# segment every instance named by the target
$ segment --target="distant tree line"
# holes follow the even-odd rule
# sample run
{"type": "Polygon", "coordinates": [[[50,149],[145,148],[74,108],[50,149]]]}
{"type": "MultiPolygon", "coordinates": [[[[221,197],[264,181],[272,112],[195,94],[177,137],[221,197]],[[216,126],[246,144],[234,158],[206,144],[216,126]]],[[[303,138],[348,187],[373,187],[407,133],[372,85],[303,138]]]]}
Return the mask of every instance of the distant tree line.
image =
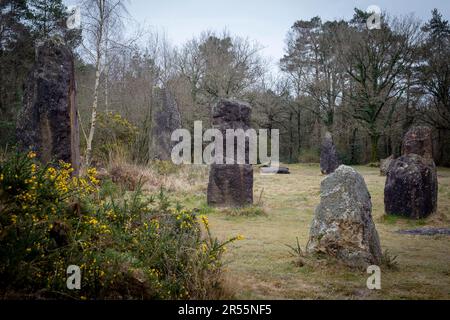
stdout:
{"type": "Polygon", "coordinates": [[[320,17],[296,21],[287,33],[285,53],[276,72],[267,66],[271,65],[262,55],[259,43],[224,32],[207,31],[179,46],[172,46],[164,35],[152,30],[137,30],[133,35],[123,32],[125,20],[129,21],[124,2],[117,0],[84,0],[82,31],[67,30],[63,22],[67,13],[61,1],[29,0],[3,0],[0,5],[0,145],[13,144],[15,119],[21,106],[22,87],[34,59],[34,45],[40,39],[57,33],[72,46],[76,55],[79,109],[83,146],[88,150],[94,148],[96,141],[104,141],[95,132],[96,113],[117,112],[139,129],[130,149],[130,160],[144,163],[152,159],[150,138],[154,123],[153,114],[159,90],[164,87],[174,96],[181,114],[183,127],[193,129],[193,120],[202,120],[205,127],[211,125],[210,112],[212,104],[220,97],[243,99],[253,105],[253,126],[280,130],[282,161],[318,161],[320,143],[325,131],[331,131],[343,162],[349,164],[375,162],[382,158],[400,153],[402,136],[410,126],[420,124],[430,125],[434,131],[434,156],[437,164],[450,166],[450,27],[447,20],[435,9],[426,23],[411,17],[393,17],[383,13],[380,29],[367,30],[366,21],[370,14],[356,8],[351,20],[323,21],[320,17]]]}

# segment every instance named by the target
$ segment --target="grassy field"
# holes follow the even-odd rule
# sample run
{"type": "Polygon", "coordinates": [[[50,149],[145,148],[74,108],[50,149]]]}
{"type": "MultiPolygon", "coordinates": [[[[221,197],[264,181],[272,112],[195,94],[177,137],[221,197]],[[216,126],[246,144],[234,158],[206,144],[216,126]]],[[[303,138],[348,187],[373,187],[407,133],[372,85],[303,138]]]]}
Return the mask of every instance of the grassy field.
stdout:
{"type": "Polygon", "coordinates": [[[286,245],[296,246],[296,237],[304,250],[308,239],[310,223],[320,198],[320,182],[323,178],[317,164],[289,165],[292,174],[288,175],[262,176],[255,172],[254,199],[265,209],[266,215],[248,216],[233,216],[222,210],[209,209],[206,205],[206,173],[197,188],[193,188],[188,192],[177,192],[176,197],[190,207],[202,207],[207,209],[213,233],[220,238],[225,239],[233,235],[240,234],[244,235],[245,239],[230,247],[226,255],[226,274],[227,282],[236,299],[450,299],[450,236],[419,236],[398,234],[396,230],[427,226],[450,227],[450,169],[439,168],[438,174],[439,184],[439,195],[438,212],[425,220],[414,221],[384,216],[383,191],[386,177],[379,176],[379,169],[356,165],[355,169],[363,175],[372,197],[373,209],[373,216],[380,238],[383,251],[388,250],[391,256],[396,256],[397,268],[382,268],[382,290],[368,290],[366,286],[367,274],[362,270],[352,270],[334,261],[308,258],[302,267],[296,263],[297,259],[290,255],[290,250],[286,245]]]}

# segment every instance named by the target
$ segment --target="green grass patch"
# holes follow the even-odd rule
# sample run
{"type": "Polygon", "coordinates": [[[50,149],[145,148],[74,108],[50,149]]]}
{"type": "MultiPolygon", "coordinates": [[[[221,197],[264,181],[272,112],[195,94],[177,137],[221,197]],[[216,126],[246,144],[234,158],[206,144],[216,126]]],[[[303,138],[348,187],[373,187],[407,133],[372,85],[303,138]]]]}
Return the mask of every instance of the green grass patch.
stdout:
{"type": "Polygon", "coordinates": [[[239,217],[248,217],[263,216],[267,216],[267,215],[266,211],[262,207],[254,205],[250,206],[247,206],[239,208],[230,208],[216,209],[217,212],[220,212],[228,216],[239,217]]]}

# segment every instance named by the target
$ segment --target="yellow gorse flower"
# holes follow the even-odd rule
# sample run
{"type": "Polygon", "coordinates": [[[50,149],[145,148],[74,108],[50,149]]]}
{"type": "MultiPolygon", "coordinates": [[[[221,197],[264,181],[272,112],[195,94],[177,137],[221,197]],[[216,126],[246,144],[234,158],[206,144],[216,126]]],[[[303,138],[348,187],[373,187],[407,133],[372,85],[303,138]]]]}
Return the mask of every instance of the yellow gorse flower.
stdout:
{"type": "Polygon", "coordinates": [[[202,215],[201,214],[200,218],[202,222],[205,226],[205,227],[209,227],[209,221],[207,217],[208,216],[202,215]]]}
{"type": "Polygon", "coordinates": [[[88,222],[89,223],[87,224],[94,225],[98,224],[98,220],[95,218],[91,218],[88,222]]]}
{"type": "Polygon", "coordinates": [[[30,160],[31,159],[35,158],[37,155],[35,152],[31,151],[27,154],[27,156],[30,160]]]}

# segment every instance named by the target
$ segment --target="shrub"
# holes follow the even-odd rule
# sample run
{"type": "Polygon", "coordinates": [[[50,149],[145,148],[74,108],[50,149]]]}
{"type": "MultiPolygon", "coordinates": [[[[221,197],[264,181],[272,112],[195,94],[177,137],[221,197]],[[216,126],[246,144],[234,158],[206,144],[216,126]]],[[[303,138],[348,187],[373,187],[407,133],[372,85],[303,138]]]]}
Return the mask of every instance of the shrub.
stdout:
{"type": "Polygon", "coordinates": [[[123,164],[113,164],[109,170],[109,175],[112,181],[123,189],[133,191],[137,190],[138,186],[145,183],[149,180],[147,176],[145,176],[139,168],[135,166],[121,163],[123,164]]]}
{"type": "Polygon", "coordinates": [[[118,154],[123,157],[129,158],[130,151],[129,149],[132,143],[136,139],[138,132],[138,128],[133,125],[118,113],[108,112],[99,113],[97,117],[97,126],[95,138],[93,145],[94,158],[98,161],[106,163],[110,157],[114,157],[118,154]]]}
{"type": "MultiPolygon", "coordinates": [[[[173,205],[162,189],[156,195],[146,196],[139,189],[121,198],[101,196],[94,169],[89,169],[86,177],[72,177],[70,165],[61,162],[45,166],[35,162],[34,154],[16,155],[0,165],[0,290],[3,297],[98,299],[122,298],[131,299],[195,299],[218,298],[223,294],[221,283],[222,266],[221,257],[227,244],[241,238],[237,237],[221,242],[211,236],[207,217],[198,212],[184,209],[181,205],[173,205]],[[70,291],[66,285],[68,265],[79,265],[82,275],[81,290],[70,291]]],[[[105,194],[110,187],[103,190],[105,194]]]]}

